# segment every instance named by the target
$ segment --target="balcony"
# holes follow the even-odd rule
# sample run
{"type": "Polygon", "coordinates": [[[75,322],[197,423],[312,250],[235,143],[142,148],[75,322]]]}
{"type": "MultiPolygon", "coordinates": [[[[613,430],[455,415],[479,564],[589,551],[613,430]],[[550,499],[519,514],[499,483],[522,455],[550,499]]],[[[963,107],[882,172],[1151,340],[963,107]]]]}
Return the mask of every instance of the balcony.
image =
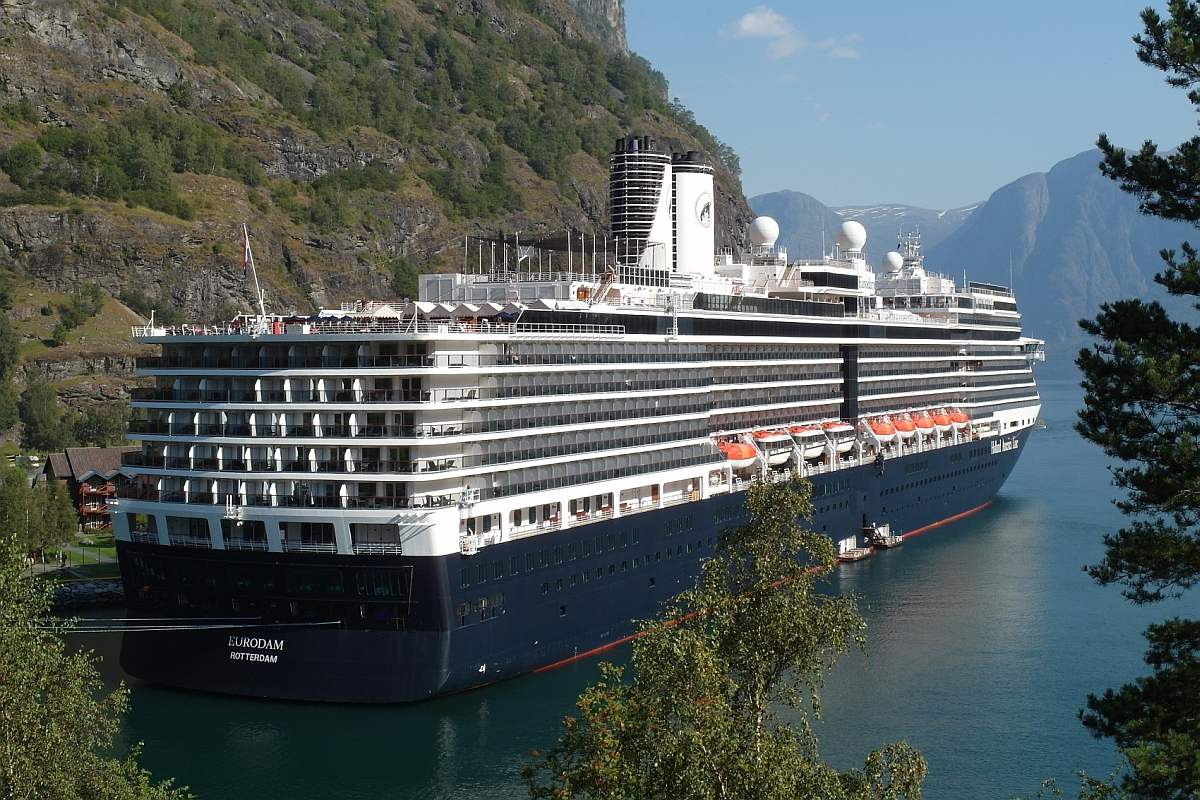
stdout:
{"type": "Polygon", "coordinates": [[[392,509],[407,508],[409,504],[409,498],[392,496],[359,496],[347,497],[347,508],[376,509],[392,509]]]}
{"type": "Polygon", "coordinates": [[[356,555],[364,554],[381,555],[402,555],[402,545],[398,542],[394,543],[380,542],[355,542],[353,545],[353,550],[356,555]]]}
{"type": "Polygon", "coordinates": [[[159,501],[159,491],[153,487],[137,485],[130,485],[117,488],[117,498],[152,501],[159,501]]]}
{"type": "Polygon", "coordinates": [[[332,542],[309,542],[285,540],[283,543],[283,548],[285,552],[303,552],[326,553],[337,553],[336,543],[332,542]]]}
{"type": "Polygon", "coordinates": [[[270,548],[266,539],[248,539],[237,537],[227,537],[223,540],[225,549],[230,550],[266,551],[270,548]]]}
{"type": "Polygon", "coordinates": [[[178,533],[171,533],[169,536],[170,544],[176,546],[203,548],[211,549],[212,545],[211,538],[207,536],[198,536],[190,534],[178,533]]]}

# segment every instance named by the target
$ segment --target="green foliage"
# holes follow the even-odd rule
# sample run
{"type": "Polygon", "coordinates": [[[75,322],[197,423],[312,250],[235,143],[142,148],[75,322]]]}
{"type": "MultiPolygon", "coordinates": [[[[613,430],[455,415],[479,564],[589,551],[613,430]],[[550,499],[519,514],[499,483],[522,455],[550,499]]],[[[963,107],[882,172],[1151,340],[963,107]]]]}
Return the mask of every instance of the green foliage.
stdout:
{"type": "Polygon", "coordinates": [[[56,202],[60,192],[142,205],[187,220],[196,218],[193,204],[178,195],[172,173],[227,174],[255,187],[266,179],[260,164],[225,137],[218,129],[185,115],[147,106],[123,114],[119,119],[100,127],[81,128],[47,127],[35,139],[21,142],[0,154],[0,166],[27,196],[25,202],[56,202]]]}
{"type": "Polygon", "coordinates": [[[130,407],[125,403],[112,403],[89,407],[75,418],[72,425],[74,439],[79,446],[90,447],[104,447],[124,444],[127,426],[130,416],[130,407]]]}
{"type": "Polygon", "coordinates": [[[452,215],[462,218],[484,219],[523,208],[523,201],[519,189],[507,182],[505,157],[502,149],[496,148],[489,151],[489,162],[481,172],[479,185],[471,188],[464,183],[455,157],[445,154],[450,167],[443,169],[429,167],[421,172],[421,176],[439,198],[450,204],[452,215]]]}
{"type": "MultiPolygon", "coordinates": [[[[307,0],[282,0],[281,5],[301,18],[314,19],[338,35],[312,50],[275,28],[241,26],[202,3],[177,0],[121,0],[130,10],[152,17],[193,45],[198,63],[224,67],[259,85],[300,121],[327,137],[354,126],[370,126],[407,143],[437,144],[435,132],[462,123],[475,128],[475,120],[489,120],[499,141],[478,135],[489,151],[489,172],[478,186],[469,186],[456,159],[443,152],[449,168],[422,170],[421,176],[461,217],[490,217],[521,208],[519,193],[504,181],[501,142],[521,154],[540,177],[556,182],[568,198],[574,193],[566,174],[567,159],[582,149],[603,161],[622,125],[630,126],[648,110],[674,115],[731,169],[738,170],[736,155],[676,105],[668,105],[666,79],[639,56],[609,53],[590,40],[562,35],[561,8],[543,2],[506,2],[503,6],[537,18],[529,23],[508,25],[465,4],[443,10],[435,5],[421,6],[424,16],[402,30],[394,14],[376,3],[324,5],[307,0]],[[313,77],[309,86],[301,70],[313,77]]],[[[346,197],[317,193],[308,220],[326,231],[349,223],[346,197]]]]}
{"type": "Polygon", "coordinates": [[[84,283],[72,296],[68,303],[56,305],[63,325],[67,330],[73,330],[98,314],[103,308],[104,300],[106,296],[101,288],[96,283],[84,283]]]}
{"type": "Polygon", "coordinates": [[[1152,624],[1145,633],[1150,645],[1145,659],[1154,671],[1150,676],[1139,678],[1115,691],[1108,689],[1101,696],[1089,695],[1086,710],[1080,714],[1084,725],[1098,738],[1112,738],[1128,760],[1130,769],[1121,787],[1135,797],[1194,799],[1200,783],[1200,690],[1200,622],[1175,618],[1161,624],[1152,624]]]}
{"type": "Polygon", "coordinates": [[[0,469],[0,524],[5,532],[13,536],[16,544],[26,552],[35,552],[70,541],[78,527],[78,519],[68,492],[59,481],[41,482],[33,489],[30,484],[30,477],[25,470],[15,467],[0,469]]]}
{"type": "Polygon", "coordinates": [[[54,388],[39,375],[35,375],[21,395],[19,407],[19,415],[24,427],[21,436],[21,447],[43,453],[60,452],[75,443],[71,423],[67,417],[67,412],[59,402],[54,388]]]}
{"type": "Polygon", "coordinates": [[[181,324],[184,320],[183,312],[163,301],[149,301],[139,290],[125,288],[120,291],[118,298],[122,303],[142,317],[149,318],[153,311],[156,323],[166,326],[181,324]]]}
{"type": "Polygon", "coordinates": [[[9,177],[12,182],[23,188],[27,188],[33,176],[42,168],[42,150],[35,141],[27,140],[17,144],[0,154],[0,167],[9,177]]]}
{"type": "MultiPolygon", "coordinates": [[[[125,687],[102,695],[102,684],[90,650],[69,654],[59,632],[71,625],[50,616],[46,586],[22,575],[24,549],[6,526],[0,541],[0,689],[0,789],[0,798],[59,798],[63,800],[170,800],[187,796],[184,791],[171,788],[170,782],[153,784],[150,774],[136,765],[136,749],[116,759],[110,754],[122,715],[129,707],[125,687]]],[[[7,474],[0,491],[9,484],[7,474]]]]}
{"type": "MultiPolygon", "coordinates": [[[[1087,570],[1100,584],[1122,584],[1124,595],[1139,605],[1181,595],[1200,581],[1200,466],[1200,332],[1189,323],[1174,321],[1158,303],[1131,299],[1103,305],[1095,319],[1081,321],[1081,327],[1098,341],[1077,358],[1087,396],[1076,430],[1124,463],[1113,471],[1115,484],[1128,492],[1118,507],[1133,518],[1128,525],[1104,537],[1105,557],[1087,570]]],[[[1200,791],[1200,661],[1200,622],[1176,619],[1148,628],[1150,675],[1099,696],[1090,695],[1080,719],[1095,736],[1114,740],[1126,761],[1127,769],[1111,787],[1141,798],[1195,798],[1200,791]]],[[[1132,156],[1101,135],[1098,144],[1104,155],[1101,171],[1140,199],[1144,214],[1200,224],[1200,136],[1185,142],[1164,158],[1149,140],[1132,156]]],[[[1200,6],[1189,0],[1170,0],[1168,20],[1149,7],[1142,12],[1143,34],[1135,37],[1140,60],[1165,72],[1170,85],[1189,89],[1188,98],[1200,110],[1200,6]]],[[[1181,244],[1182,259],[1172,250],[1161,251],[1167,269],[1155,278],[1170,294],[1200,298],[1200,260],[1194,246],[1181,244]]]]}
{"type": "Polygon", "coordinates": [[[6,123],[8,127],[15,129],[20,123],[37,124],[40,120],[36,107],[27,98],[15,103],[8,103],[0,106],[0,120],[6,123]]]}
{"type": "Polygon", "coordinates": [[[697,586],[667,601],[656,620],[639,624],[631,655],[636,677],[628,681],[620,668],[603,665],[601,682],[587,689],[579,699],[580,717],[567,717],[559,744],[523,774],[532,797],[539,798],[817,798],[918,798],[927,766],[918,752],[901,742],[870,753],[862,769],[839,773],[821,762],[808,718],[820,715],[818,691],[838,655],[863,644],[863,624],[853,597],[825,595],[814,588],[836,559],[831,540],[797,524],[811,516],[810,485],[797,479],[789,484],[757,484],[746,495],[749,523],[722,535],[714,557],[703,562],[697,586]]]}
{"type": "Polygon", "coordinates": [[[419,281],[420,271],[417,265],[405,257],[399,256],[391,260],[388,265],[393,277],[393,289],[396,297],[415,299],[419,297],[419,281]]]}

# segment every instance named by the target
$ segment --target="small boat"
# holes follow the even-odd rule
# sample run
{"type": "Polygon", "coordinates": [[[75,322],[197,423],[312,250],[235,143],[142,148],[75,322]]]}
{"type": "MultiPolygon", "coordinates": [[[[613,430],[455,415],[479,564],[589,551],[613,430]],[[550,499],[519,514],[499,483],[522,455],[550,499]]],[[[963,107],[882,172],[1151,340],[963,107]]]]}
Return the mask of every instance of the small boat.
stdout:
{"type": "Polygon", "coordinates": [[[909,440],[915,435],[916,429],[915,423],[911,419],[904,417],[894,419],[893,424],[898,436],[902,439],[909,440]]]}
{"type": "Polygon", "coordinates": [[[801,450],[804,459],[816,459],[822,457],[825,453],[828,442],[823,430],[818,426],[797,426],[789,427],[789,433],[801,450]]]}
{"type": "Polygon", "coordinates": [[[768,466],[778,466],[788,461],[792,456],[794,451],[791,436],[787,430],[758,430],[751,434],[755,442],[766,458],[768,466]]]}
{"type": "Polygon", "coordinates": [[[854,427],[843,421],[822,422],[821,427],[834,446],[836,452],[840,454],[850,451],[854,446],[856,439],[854,427]]]}
{"type": "Polygon", "coordinates": [[[868,420],[866,425],[880,444],[887,444],[894,440],[896,433],[896,429],[894,425],[884,419],[868,420]]]}
{"type": "Polygon", "coordinates": [[[936,429],[939,433],[946,434],[953,430],[953,425],[949,415],[941,411],[931,414],[931,419],[936,429]]]}
{"type": "Polygon", "coordinates": [[[969,424],[969,419],[968,415],[958,410],[950,410],[949,417],[955,429],[962,430],[966,428],[969,424]]]}
{"type": "Polygon", "coordinates": [[[727,459],[732,469],[742,469],[752,466],[759,459],[754,447],[748,444],[722,441],[717,444],[718,448],[727,459]]]}

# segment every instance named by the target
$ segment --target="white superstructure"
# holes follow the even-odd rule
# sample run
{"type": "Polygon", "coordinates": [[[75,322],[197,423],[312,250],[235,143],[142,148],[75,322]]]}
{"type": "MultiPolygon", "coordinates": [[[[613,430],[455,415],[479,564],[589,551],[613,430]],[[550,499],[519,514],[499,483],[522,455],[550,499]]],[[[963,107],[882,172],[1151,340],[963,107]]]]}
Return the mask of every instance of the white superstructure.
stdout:
{"type": "Polygon", "coordinates": [[[877,275],[861,256],[866,234],[856,222],[843,225],[835,253],[820,259],[793,261],[775,244],[779,226],[763,217],[752,226],[752,251],[715,253],[712,169],[693,155],[658,154],[648,140],[630,139],[613,154],[610,198],[614,235],[602,244],[580,238],[567,255],[514,258],[515,270],[503,271],[481,256],[473,272],[421,276],[421,300],[404,304],[353,303],[306,318],[242,317],[228,325],[136,328],[134,338],[161,346],[161,356],[139,359],[139,371],[156,384],[133,395],[141,417],[130,430],[144,449],[126,462],[137,483],[118,501],[117,538],[192,548],[440,556],[732,493],[790,470],[817,476],[1010,434],[1032,427],[1041,407],[1029,363],[1042,357],[1040,342],[1022,336],[1014,299],[1004,287],[972,283],[964,287],[922,270],[918,242],[910,238],[877,275]]]}

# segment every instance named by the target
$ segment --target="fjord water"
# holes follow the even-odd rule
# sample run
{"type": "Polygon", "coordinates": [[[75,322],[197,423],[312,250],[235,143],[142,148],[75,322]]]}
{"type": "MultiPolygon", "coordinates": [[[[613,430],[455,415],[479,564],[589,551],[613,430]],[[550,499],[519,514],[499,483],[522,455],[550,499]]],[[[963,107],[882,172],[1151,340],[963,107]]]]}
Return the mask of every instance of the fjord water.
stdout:
{"type": "MultiPolygon", "coordinates": [[[[1101,557],[1101,536],[1121,524],[1103,454],[1070,429],[1082,395],[1072,382],[1043,383],[1045,429],[1036,431],[994,505],[966,519],[928,531],[865,561],[838,567],[834,590],[858,592],[863,598],[870,655],[843,657],[823,692],[823,722],[816,726],[823,755],[840,769],[856,766],[870,749],[902,738],[922,750],[930,766],[924,797],[934,800],[1031,796],[1044,778],[1056,777],[1069,787],[1074,767],[1105,775],[1118,763],[1111,744],[1090,739],[1074,715],[1086,696],[1146,673],[1140,632],[1149,622],[1173,615],[1200,614],[1196,598],[1135,609],[1113,588],[1098,588],[1079,568],[1101,557]]],[[[145,741],[142,763],[160,777],[174,776],[200,798],[340,798],[519,798],[525,796],[517,774],[531,750],[550,746],[580,690],[597,676],[595,659],[457,695],[408,706],[337,706],[249,700],[166,689],[132,681],[131,708],[124,727],[128,742],[145,741]]],[[[88,635],[88,644],[106,656],[105,679],[116,681],[116,635],[88,635]]],[[[610,661],[627,659],[627,647],[605,654],[610,661]]]]}

